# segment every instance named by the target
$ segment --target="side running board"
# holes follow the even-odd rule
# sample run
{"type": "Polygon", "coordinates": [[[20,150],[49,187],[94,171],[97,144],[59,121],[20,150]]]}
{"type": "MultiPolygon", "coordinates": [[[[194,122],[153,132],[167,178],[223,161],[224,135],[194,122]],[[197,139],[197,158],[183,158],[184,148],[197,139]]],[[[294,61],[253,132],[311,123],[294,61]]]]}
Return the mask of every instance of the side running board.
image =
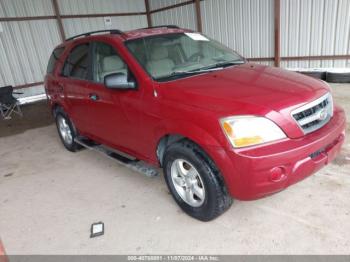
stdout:
{"type": "Polygon", "coordinates": [[[78,137],[74,139],[76,143],[90,150],[96,151],[112,159],[117,161],[118,163],[127,167],[134,171],[138,172],[148,177],[154,177],[159,175],[159,170],[155,167],[148,164],[131,156],[119,151],[108,147],[103,145],[98,145],[88,140],[81,137],[78,137]]]}

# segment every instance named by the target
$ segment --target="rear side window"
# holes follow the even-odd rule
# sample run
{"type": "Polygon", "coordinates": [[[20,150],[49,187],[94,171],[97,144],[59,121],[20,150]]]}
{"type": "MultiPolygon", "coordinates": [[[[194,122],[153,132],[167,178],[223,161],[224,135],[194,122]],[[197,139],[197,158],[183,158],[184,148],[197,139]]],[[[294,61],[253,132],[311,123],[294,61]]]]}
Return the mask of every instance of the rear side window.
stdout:
{"type": "Polygon", "coordinates": [[[52,53],[49,60],[47,68],[47,73],[49,74],[53,72],[56,65],[57,60],[59,59],[63,52],[65,48],[63,47],[59,47],[61,48],[56,48],[52,53]]]}
{"type": "Polygon", "coordinates": [[[73,49],[67,58],[63,69],[63,76],[80,79],[84,79],[82,80],[88,79],[89,59],[89,44],[87,43],[88,44],[83,44],[79,45],[74,48],[73,49]]]}

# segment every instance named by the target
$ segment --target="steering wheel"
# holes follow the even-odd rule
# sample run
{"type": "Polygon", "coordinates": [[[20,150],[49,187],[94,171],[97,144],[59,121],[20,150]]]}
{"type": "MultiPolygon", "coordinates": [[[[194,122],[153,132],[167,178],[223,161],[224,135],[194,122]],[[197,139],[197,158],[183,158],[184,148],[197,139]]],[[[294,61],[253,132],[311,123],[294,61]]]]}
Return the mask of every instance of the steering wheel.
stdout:
{"type": "Polygon", "coordinates": [[[199,62],[203,57],[203,55],[199,52],[197,52],[193,54],[188,58],[188,61],[195,62],[199,62]]]}

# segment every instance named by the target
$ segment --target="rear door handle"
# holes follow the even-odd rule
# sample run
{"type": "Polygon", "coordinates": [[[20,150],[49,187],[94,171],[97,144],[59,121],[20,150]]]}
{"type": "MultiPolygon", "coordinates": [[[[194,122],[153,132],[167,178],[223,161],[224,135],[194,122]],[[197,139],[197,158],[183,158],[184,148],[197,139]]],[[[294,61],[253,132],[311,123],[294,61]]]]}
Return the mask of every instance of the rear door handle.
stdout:
{"type": "Polygon", "coordinates": [[[94,101],[95,101],[99,100],[99,96],[97,94],[91,93],[93,94],[89,94],[89,98],[94,101]]]}
{"type": "Polygon", "coordinates": [[[63,84],[59,84],[56,86],[58,86],[57,90],[60,92],[61,92],[65,89],[64,88],[63,84]]]}

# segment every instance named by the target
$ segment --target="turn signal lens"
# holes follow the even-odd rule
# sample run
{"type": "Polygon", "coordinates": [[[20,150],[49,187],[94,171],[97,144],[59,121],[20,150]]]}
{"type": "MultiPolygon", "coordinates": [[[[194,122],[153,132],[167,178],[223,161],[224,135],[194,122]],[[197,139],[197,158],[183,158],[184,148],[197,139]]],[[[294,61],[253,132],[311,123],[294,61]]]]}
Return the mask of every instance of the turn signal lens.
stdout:
{"type": "Polygon", "coordinates": [[[223,125],[223,127],[225,131],[229,136],[233,137],[233,130],[231,126],[231,125],[226,122],[224,122],[223,125]]]}
{"type": "Polygon", "coordinates": [[[234,142],[237,147],[242,147],[250,145],[258,144],[263,143],[263,139],[261,137],[257,136],[253,137],[240,138],[234,139],[234,142]]]}

